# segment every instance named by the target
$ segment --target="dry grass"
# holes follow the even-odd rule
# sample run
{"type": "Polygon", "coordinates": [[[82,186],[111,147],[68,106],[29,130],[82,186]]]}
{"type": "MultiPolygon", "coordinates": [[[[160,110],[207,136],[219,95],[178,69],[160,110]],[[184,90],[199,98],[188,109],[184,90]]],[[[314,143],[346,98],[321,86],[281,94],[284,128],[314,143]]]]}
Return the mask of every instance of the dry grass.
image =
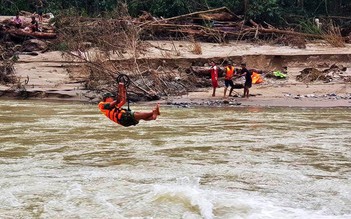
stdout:
{"type": "Polygon", "coordinates": [[[145,50],[146,45],[142,43],[139,36],[141,29],[133,23],[131,18],[128,14],[126,6],[122,3],[111,18],[85,18],[73,13],[58,15],[56,21],[58,26],[59,36],[55,45],[66,54],[65,58],[69,60],[78,60],[86,62],[79,72],[75,71],[71,77],[79,77],[78,73],[83,77],[88,76],[86,82],[86,88],[91,90],[100,91],[106,90],[110,86],[116,83],[115,79],[119,73],[125,71],[119,66],[115,66],[106,64],[117,57],[122,58],[127,55],[135,59],[132,68],[128,68],[128,72],[135,74],[140,72],[137,59],[142,51],[145,50]]]}
{"type": "Polygon", "coordinates": [[[304,37],[298,36],[287,35],[283,35],[273,40],[273,44],[278,44],[286,46],[291,46],[289,47],[294,48],[305,49],[306,47],[306,41],[304,37]]]}
{"type": "Polygon", "coordinates": [[[192,48],[191,52],[194,54],[201,55],[202,53],[202,49],[201,44],[195,41],[196,42],[193,42],[192,48]]]}
{"type": "Polygon", "coordinates": [[[324,38],[329,44],[335,47],[345,47],[345,42],[341,34],[340,28],[332,23],[329,26],[328,31],[327,29],[326,34],[324,38]]]}
{"type": "Polygon", "coordinates": [[[0,61],[0,84],[4,84],[13,83],[16,81],[16,78],[14,74],[15,72],[13,67],[13,63],[9,63],[5,62],[1,63],[0,61]]]}
{"type": "Polygon", "coordinates": [[[190,42],[192,42],[191,52],[194,54],[201,55],[202,53],[202,47],[200,43],[196,41],[194,36],[190,36],[189,39],[190,42]]]}
{"type": "Polygon", "coordinates": [[[12,48],[7,48],[4,46],[0,45],[0,83],[2,84],[15,83],[16,79],[15,72],[15,70],[13,66],[15,61],[17,61],[18,58],[15,54],[14,56],[14,52],[12,48]]]}

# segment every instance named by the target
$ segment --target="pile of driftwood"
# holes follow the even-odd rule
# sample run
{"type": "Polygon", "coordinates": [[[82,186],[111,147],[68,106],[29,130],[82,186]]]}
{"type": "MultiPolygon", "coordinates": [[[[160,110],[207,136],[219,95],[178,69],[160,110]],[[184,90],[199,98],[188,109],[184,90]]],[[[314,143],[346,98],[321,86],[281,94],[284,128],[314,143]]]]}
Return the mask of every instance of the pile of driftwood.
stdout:
{"type": "MultiPolygon", "coordinates": [[[[65,17],[70,21],[67,26],[61,26],[57,28],[66,28],[68,27],[77,28],[77,25],[72,25],[72,23],[79,22],[79,27],[92,28],[99,31],[107,23],[112,24],[119,29],[130,29],[130,26],[134,26],[140,36],[141,39],[175,39],[194,38],[198,40],[212,41],[217,42],[222,42],[233,39],[237,40],[248,39],[273,39],[271,38],[279,39],[279,43],[285,43],[287,44],[296,42],[300,48],[301,40],[296,40],[309,38],[316,39],[325,39],[325,34],[312,34],[304,33],[291,29],[283,29],[277,28],[267,23],[259,24],[252,20],[246,20],[242,17],[235,14],[225,7],[224,7],[204,11],[200,11],[174,17],[166,18],[158,18],[153,16],[147,12],[137,18],[133,18],[129,16],[122,16],[116,19],[69,17],[65,17]]],[[[50,19],[48,14],[41,25],[41,32],[29,32],[22,29],[16,29],[11,27],[11,20],[0,21],[2,23],[0,31],[5,31],[9,33],[13,36],[22,36],[46,39],[54,39],[57,35],[53,26],[48,24],[50,19]]],[[[22,18],[25,20],[24,27],[29,25],[31,13],[26,12],[21,12],[22,18]]],[[[348,36],[345,36],[343,40],[347,42],[348,36]]]]}
{"type": "MultiPolygon", "coordinates": [[[[14,38],[54,39],[59,35],[68,35],[58,39],[66,43],[73,37],[76,41],[89,42],[98,47],[104,46],[113,50],[123,47],[128,39],[142,40],[173,39],[171,40],[184,39],[194,39],[200,41],[223,42],[228,40],[259,39],[275,39],[278,44],[288,45],[294,47],[305,48],[305,38],[318,39],[335,40],[334,38],[323,34],[312,34],[304,33],[291,29],[283,29],[277,28],[267,23],[259,24],[252,20],[246,20],[242,17],[235,14],[225,7],[200,11],[174,17],[166,18],[158,18],[153,16],[147,12],[137,18],[133,18],[127,15],[113,19],[101,18],[92,18],[61,16],[55,17],[55,22],[56,30],[50,19],[49,15],[44,16],[44,20],[40,25],[41,31],[37,32],[25,31],[26,27],[30,24],[31,13],[21,11],[21,17],[24,21],[22,29],[15,29],[10,19],[0,21],[0,36],[5,33],[14,38]],[[81,39],[76,39],[78,35],[81,39]]],[[[340,40],[348,42],[346,37],[340,40]]]]}
{"type": "Polygon", "coordinates": [[[225,6],[220,8],[204,11],[200,11],[170,18],[164,19],[160,19],[153,17],[145,12],[143,16],[139,17],[135,22],[139,22],[139,26],[143,29],[143,36],[148,39],[152,37],[162,37],[169,38],[170,36],[177,37],[193,37],[197,39],[211,41],[221,42],[232,39],[240,40],[244,39],[263,38],[267,38],[271,39],[273,35],[276,38],[284,36],[293,36],[286,38],[286,42],[290,42],[294,39],[299,38],[306,38],[321,39],[324,37],[319,34],[311,34],[303,33],[292,30],[285,30],[277,28],[265,22],[264,25],[259,24],[252,20],[245,21],[242,17],[236,15],[227,8],[225,6]]]}

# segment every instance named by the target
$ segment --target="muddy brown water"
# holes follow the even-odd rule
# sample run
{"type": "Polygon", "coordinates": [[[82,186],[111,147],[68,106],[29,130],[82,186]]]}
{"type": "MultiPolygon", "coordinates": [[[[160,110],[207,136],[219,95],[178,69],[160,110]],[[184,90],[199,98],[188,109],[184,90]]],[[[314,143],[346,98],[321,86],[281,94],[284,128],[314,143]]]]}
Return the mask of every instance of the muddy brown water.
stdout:
{"type": "MultiPolygon", "coordinates": [[[[141,123],[137,127],[126,128],[120,127],[111,122],[100,113],[95,105],[32,101],[12,101],[0,100],[0,218],[192,218],[329,218],[351,218],[351,149],[351,112],[349,108],[278,108],[274,107],[184,108],[162,106],[159,120],[141,123]]],[[[149,110],[150,106],[132,106],[136,110],[149,110]]]]}

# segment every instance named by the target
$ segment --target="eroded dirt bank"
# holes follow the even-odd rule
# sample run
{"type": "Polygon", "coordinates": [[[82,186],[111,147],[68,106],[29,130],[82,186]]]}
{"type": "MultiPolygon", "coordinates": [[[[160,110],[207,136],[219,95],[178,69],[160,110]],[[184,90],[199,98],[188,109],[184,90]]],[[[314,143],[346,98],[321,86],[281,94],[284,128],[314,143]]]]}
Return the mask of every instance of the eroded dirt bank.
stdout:
{"type": "MultiPolygon", "coordinates": [[[[202,54],[193,54],[192,42],[175,42],[159,41],[155,42],[149,41],[150,46],[141,53],[137,60],[141,69],[154,69],[159,71],[163,68],[172,71],[172,76],[167,80],[178,80],[193,72],[188,71],[193,66],[206,66],[209,60],[215,60],[219,65],[230,59],[236,66],[245,61],[249,68],[259,69],[264,71],[281,70],[283,66],[288,66],[288,78],[283,80],[265,79],[265,83],[254,85],[251,90],[252,98],[244,99],[233,97],[226,100],[234,105],[253,105],[312,106],[351,106],[350,99],[350,82],[339,80],[335,80],[328,83],[317,81],[306,84],[295,79],[303,68],[312,67],[323,70],[334,64],[348,68],[342,73],[346,76],[351,75],[351,45],[341,48],[332,48],[323,43],[308,44],[305,50],[283,46],[257,45],[233,42],[223,45],[208,43],[200,43],[202,54]]],[[[97,102],[100,97],[98,93],[86,89],[86,75],[80,74],[83,63],[80,59],[68,60],[64,58],[60,52],[40,53],[36,56],[20,55],[19,60],[15,65],[16,74],[21,78],[17,85],[9,86],[0,85],[1,98],[27,98],[63,99],[67,100],[97,102]]],[[[218,89],[216,97],[212,98],[210,94],[211,90],[209,82],[207,86],[200,86],[185,95],[163,95],[160,102],[182,104],[223,104],[223,85],[218,89]]],[[[126,53],[121,57],[113,56],[109,63],[117,66],[127,72],[135,64],[136,60],[131,54],[126,53]]],[[[235,90],[240,95],[243,90],[235,90]]],[[[203,80],[210,81],[205,75],[203,80]]],[[[89,58],[92,54],[84,54],[89,58]]]]}

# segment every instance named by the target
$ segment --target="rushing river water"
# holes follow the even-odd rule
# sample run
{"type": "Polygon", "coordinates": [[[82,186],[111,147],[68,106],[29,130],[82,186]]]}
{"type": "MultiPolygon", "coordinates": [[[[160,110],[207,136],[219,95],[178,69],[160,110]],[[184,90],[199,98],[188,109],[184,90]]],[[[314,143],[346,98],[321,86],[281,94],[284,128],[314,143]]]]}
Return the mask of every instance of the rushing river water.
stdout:
{"type": "MultiPolygon", "coordinates": [[[[2,101],[0,103],[0,218],[178,218],[190,219],[203,218],[209,219],[264,218],[351,218],[351,110],[347,108],[324,109],[290,108],[263,108],[243,107],[221,108],[187,108],[161,107],[161,115],[157,121],[141,122],[138,126],[127,128],[116,125],[101,114],[95,105],[26,101],[2,101]]],[[[138,106],[134,110],[149,110],[152,106],[138,106]]]]}

